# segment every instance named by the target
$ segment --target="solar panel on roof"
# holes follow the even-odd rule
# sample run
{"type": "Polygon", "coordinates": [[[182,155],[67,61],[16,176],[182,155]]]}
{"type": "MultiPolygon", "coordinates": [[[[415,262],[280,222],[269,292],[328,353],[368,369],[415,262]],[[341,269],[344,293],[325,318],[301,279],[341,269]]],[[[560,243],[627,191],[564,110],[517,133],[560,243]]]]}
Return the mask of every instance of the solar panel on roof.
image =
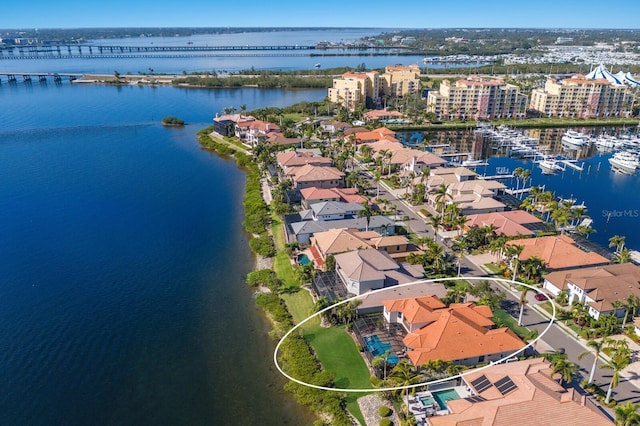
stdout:
{"type": "Polygon", "coordinates": [[[472,403],[478,403],[476,402],[486,401],[486,399],[484,397],[480,396],[472,396],[464,399],[472,403]]]}
{"type": "Polygon", "coordinates": [[[470,382],[471,384],[476,390],[479,393],[483,392],[492,386],[492,384],[487,378],[484,374],[476,379],[470,382]]]}
{"type": "Polygon", "coordinates": [[[503,396],[504,395],[516,389],[517,389],[517,385],[507,376],[506,376],[501,379],[495,382],[494,384],[503,396]]]}

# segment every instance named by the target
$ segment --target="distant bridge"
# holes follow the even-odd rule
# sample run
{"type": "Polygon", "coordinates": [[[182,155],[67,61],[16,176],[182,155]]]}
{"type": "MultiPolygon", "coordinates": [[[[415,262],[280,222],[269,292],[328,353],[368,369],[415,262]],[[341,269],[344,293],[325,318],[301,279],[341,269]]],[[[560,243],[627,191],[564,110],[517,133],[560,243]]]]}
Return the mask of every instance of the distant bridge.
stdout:
{"type": "MultiPolygon", "coordinates": [[[[380,48],[354,45],[341,45],[331,46],[307,45],[219,46],[195,46],[191,45],[181,46],[113,46],[70,44],[59,44],[61,45],[6,46],[0,47],[0,60],[7,59],[59,59],[82,58],[135,58],[148,57],[171,58],[211,56],[235,56],[244,51],[246,56],[348,56],[355,53],[336,53],[335,49],[364,52],[375,50],[377,54],[397,54],[400,52],[389,50],[385,53],[380,52],[380,48]],[[327,49],[333,50],[335,53],[324,53],[327,49]],[[255,53],[257,52],[279,52],[277,53],[255,53]],[[305,51],[307,53],[286,53],[305,51]]],[[[408,54],[406,51],[399,54],[408,54]]]]}
{"type": "Polygon", "coordinates": [[[2,78],[6,76],[8,83],[16,83],[20,77],[24,83],[28,83],[35,79],[41,82],[46,82],[49,78],[56,82],[61,82],[63,78],[67,78],[71,81],[75,80],[83,76],[85,74],[73,73],[48,73],[20,72],[0,72],[0,83],[2,82],[2,78]]]}

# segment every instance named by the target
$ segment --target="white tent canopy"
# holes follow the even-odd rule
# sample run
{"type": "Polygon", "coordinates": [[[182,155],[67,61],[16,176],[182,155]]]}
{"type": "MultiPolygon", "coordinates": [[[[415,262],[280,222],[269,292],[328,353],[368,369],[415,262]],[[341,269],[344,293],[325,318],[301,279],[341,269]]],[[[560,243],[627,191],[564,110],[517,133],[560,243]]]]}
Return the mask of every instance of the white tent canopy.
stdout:
{"type": "Polygon", "coordinates": [[[611,83],[619,85],[626,84],[634,88],[640,88],[640,82],[631,75],[630,72],[625,72],[621,70],[618,73],[614,74],[607,70],[605,66],[601,64],[585,76],[588,79],[605,79],[611,83]]]}

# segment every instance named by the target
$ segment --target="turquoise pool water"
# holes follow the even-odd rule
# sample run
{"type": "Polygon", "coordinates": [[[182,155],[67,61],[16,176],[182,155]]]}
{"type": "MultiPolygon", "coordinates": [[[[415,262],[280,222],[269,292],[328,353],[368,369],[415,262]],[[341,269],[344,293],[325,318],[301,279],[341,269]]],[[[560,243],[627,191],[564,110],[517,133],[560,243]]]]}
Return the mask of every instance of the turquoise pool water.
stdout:
{"type": "Polygon", "coordinates": [[[424,396],[420,396],[419,399],[423,406],[428,407],[432,407],[435,402],[437,404],[434,398],[430,396],[426,395],[424,396]]]}
{"type": "Polygon", "coordinates": [[[302,265],[306,265],[310,263],[311,263],[311,261],[306,254],[302,254],[298,256],[298,262],[302,265]]]}
{"type": "MultiPolygon", "coordinates": [[[[378,335],[374,335],[363,338],[367,346],[367,350],[374,356],[380,356],[384,355],[387,351],[392,350],[392,345],[381,341],[378,335]]],[[[394,355],[388,355],[387,360],[388,364],[393,365],[397,364],[399,361],[398,357],[394,355]]]]}
{"type": "Polygon", "coordinates": [[[446,389],[448,390],[436,391],[432,392],[433,397],[441,408],[444,409],[447,407],[446,402],[450,400],[456,400],[461,398],[459,394],[453,389],[446,389]]]}

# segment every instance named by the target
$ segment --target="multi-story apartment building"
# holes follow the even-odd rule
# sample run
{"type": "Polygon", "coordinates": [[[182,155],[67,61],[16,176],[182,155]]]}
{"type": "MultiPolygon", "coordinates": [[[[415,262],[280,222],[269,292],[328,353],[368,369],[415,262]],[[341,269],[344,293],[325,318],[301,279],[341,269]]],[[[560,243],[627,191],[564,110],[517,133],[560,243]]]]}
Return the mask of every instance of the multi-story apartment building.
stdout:
{"type": "Polygon", "coordinates": [[[341,78],[333,79],[333,87],[328,89],[328,96],[331,102],[339,104],[351,110],[354,110],[359,107],[364,107],[372,105],[379,96],[379,73],[375,71],[370,72],[351,72],[345,73],[341,78]]]}
{"type": "Polygon", "coordinates": [[[413,94],[418,92],[420,88],[420,68],[414,64],[415,65],[403,66],[399,65],[391,66],[386,66],[384,74],[380,75],[379,80],[380,96],[385,95],[392,97],[403,97],[409,94],[413,94]]]}
{"type": "Polygon", "coordinates": [[[529,108],[549,116],[567,116],[588,118],[592,117],[627,116],[631,115],[633,98],[627,87],[623,85],[614,84],[605,79],[588,79],[580,73],[570,78],[559,81],[554,78],[547,79],[544,88],[533,89],[529,108]]]}
{"type": "Polygon", "coordinates": [[[331,102],[340,104],[351,110],[361,107],[372,107],[379,104],[381,97],[385,95],[391,97],[401,97],[418,92],[420,88],[420,68],[416,65],[408,66],[387,66],[383,75],[375,71],[367,72],[349,72],[344,74],[339,78],[333,80],[333,87],[328,89],[328,96],[331,102]]]}
{"type": "Polygon", "coordinates": [[[432,112],[439,118],[451,119],[460,118],[490,119],[495,118],[508,118],[522,116],[526,113],[527,101],[526,95],[522,94],[517,86],[509,84],[499,79],[485,79],[478,77],[469,77],[469,78],[452,82],[448,80],[443,80],[438,91],[430,91],[427,97],[427,112],[432,112]]]}

